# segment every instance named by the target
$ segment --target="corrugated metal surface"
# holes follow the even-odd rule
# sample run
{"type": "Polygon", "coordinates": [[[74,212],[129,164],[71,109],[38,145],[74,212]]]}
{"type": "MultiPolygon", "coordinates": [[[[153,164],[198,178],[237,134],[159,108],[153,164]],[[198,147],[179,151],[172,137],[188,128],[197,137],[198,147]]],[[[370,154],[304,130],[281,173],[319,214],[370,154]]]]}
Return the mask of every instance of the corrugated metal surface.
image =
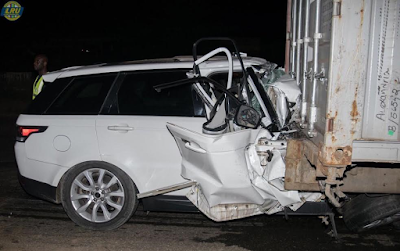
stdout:
{"type": "MultiPolygon", "coordinates": [[[[372,149],[378,147],[373,141],[399,141],[400,133],[400,18],[400,0],[292,0],[292,18],[291,55],[285,58],[290,61],[290,71],[302,87],[303,91],[302,124],[304,131],[316,145],[320,147],[319,159],[324,165],[330,166],[347,165],[352,162],[353,140],[369,140],[372,149]]],[[[374,161],[380,161],[379,156],[374,161]]]]}

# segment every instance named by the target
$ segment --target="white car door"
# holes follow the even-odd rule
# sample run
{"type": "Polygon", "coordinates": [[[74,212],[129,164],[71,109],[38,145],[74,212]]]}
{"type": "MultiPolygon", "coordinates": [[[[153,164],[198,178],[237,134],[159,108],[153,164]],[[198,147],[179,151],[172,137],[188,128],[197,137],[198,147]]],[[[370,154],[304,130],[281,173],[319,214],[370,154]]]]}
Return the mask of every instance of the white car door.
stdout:
{"type": "MultiPolygon", "coordinates": [[[[179,183],[184,181],[180,174],[181,168],[181,155],[174,139],[166,126],[167,122],[175,123],[197,132],[201,132],[202,125],[206,120],[201,111],[194,109],[194,104],[201,104],[190,85],[164,90],[158,93],[154,90],[153,86],[186,78],[186,70],[161,70],[159,71],[149,71],[126,73],[119,85],[107,115],[99,115],[96,124],[100,153],[102,160],[115,165],[124,170],[134,181],[140,192],[144,192],[168,185],[179,183]]],[[[187,191],[181,190],[169,194],[178,195],[184,195],[187,191]]]]}

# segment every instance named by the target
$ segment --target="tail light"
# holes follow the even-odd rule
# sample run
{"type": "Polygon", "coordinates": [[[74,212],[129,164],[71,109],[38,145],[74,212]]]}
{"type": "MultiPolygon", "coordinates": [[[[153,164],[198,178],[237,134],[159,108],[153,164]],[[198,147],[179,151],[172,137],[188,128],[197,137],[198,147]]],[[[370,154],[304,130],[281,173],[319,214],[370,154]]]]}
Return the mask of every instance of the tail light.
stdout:
{"type": "Polygon", "coordinates": [[[21,126],[17,125],[16,141],[21,142],[25,142],[28,137],[32,134],[37,133],[41,133],[45,131],[48,127],[46,126],[21,126]]]}

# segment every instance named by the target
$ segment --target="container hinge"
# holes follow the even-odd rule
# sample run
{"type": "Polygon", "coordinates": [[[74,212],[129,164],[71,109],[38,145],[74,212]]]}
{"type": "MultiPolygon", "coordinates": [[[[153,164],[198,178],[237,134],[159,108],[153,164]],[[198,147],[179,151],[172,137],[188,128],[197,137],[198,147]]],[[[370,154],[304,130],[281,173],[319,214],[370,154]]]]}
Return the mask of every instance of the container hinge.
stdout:
{"type": "Polygon", "coordinates": [[[322,69],[321,72],[315,74],[314,77],[317,80],[324,83],[328,81],[328,80],[325,76],[325,69],[322,69]]]}
{"type": "Polygon", "coordinates": [[[286,40],[290,40],[292,36],[290,32],[287,32],[286,35],[286,40]]]}
{"type": "Polygon", "coordinates": [[[304,42],[307,43],[305,42],[309,43],[307,42],[312,42],[312,38],[310,37],[304,37],[304,42]]]}
{"type": "Polygon", "coordinates": [[[341,14],[341,0],[334,0],[333,7],[333,14],[331,15],[336,16],[340,16],[341,14]]]}
{"type": "Polygon", "coordinates": [[[305,76],[307,80],[311,80],[313,75],[313,70],[311,67],[310,69],[307,73],[307,71],[305,71],[305,76]]]}
{"type": "Polygon", "coordinates": [[[315,40],[322,39],[323,36],[322,33],[314,33],[314,38],[315,40]]]}

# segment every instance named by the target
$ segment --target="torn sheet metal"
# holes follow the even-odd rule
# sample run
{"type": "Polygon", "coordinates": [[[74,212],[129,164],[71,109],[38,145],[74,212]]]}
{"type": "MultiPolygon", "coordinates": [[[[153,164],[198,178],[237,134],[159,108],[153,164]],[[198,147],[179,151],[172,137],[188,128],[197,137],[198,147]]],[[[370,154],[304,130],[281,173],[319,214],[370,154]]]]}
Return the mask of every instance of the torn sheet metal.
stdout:
{"type": "MultiPolygon", "coordinates": [[[[299,115],[301,100],[301,91],[297,83],[290,75],[285,73],[278,79],[273,83],[267,84],[265,83],[269,81],[264,81],[265,78],[261,78],[264,86],[269,86],[268,90],[268,94],[271,98],[276,109],[281,123],[284,125],[290,124],[293,121],[299,121],[300,117],[299,115]]],[[[279,71],[283,71],[282,69],[278,69],[279,71]]]]}
{"type": "Polygon", "coordinates": [[[249,129],[217,135],[206,135],[191,131],[176,125],[167,123],[167,127],[174,136],[182,155],[182,176],[187,179],[196,181],[197,185],[193,186],[187,196],[202,212],[215,221],[222,221],[236,219],[264,213],[271,214],[281,211],[287,206],[295,211],[306,201],[314,201],[321,197],[320,193],[304,194],[297,191],[285,191],[284,186],[285,165],[284,158],[286,151],[286,140],[275,141],[267,129],[249,129]]]}
{"type": "Polygon", "coordinates": [[[197,185],[192,187],[186,196],[197,208],[209,218],[213,220],[218,222],[238,219],[257,215],[264,214],[264,212],[259,204],[243,203],[219,204],[211,207],[206,197],[202,191],[200,185],[197,185]]]}
{"type": "MultiPolygon", "coordinates": [[[[290,123],[298,117],[301,92],[295,81],[281,69],[275,69],[277,65],[271,63],[260,67],[254,66],[243,69],[244,82],[240,88],[242,100],[236,97],[225,87],[223,96],[217,99],[212,90],[220,85],[209,78],[196,78],[199,82],[195,84],[195,89],[208,107],[207,114],[207,123],[203,124],[203,134],[194,132],[168,122],[167,127],[174,137],[182,156],[182,169],[181,174],[183,178],[196,182],[191,188],[187,196],[196,207],[210,218],[216,221],[224,221],[242,218],[260,214],[272,214],[283,211],[286,206],[295,211],[307,201],[315,201],[321,198],[321,193],[302,193],[298,191],[289,191],[284,189],[285,165],[285,159],[287,144],[285,137],[290,133],[290,123]],[[250,109],[257,115],[257,123],[252,123],[253,127],[246,126],[246,123],[239,123],[241,118],[240,109],[244,104],[249,104],[248,100],[243,100],[243,97],[252,97],[250,109]],[[259,113],[263,116],[261,120],[261,127],[257,129],[245,129],[258,127],[260,123],[259,113]]],[[[205,60],[196,61],[196,65],[202,63],[219,50],[209,53],[205,60]]],[[[252,118],[252,113],[247,113],[242,116],[246,121],[252,118]]],[[[231,81],[232,73],[227,80],[231,81]]]]}
{"type": "MultiPolygon", "coordinates": [[[[298,102],[299,96],[301,95],[301,91],[296,82],[290,75],[286,74],[284,74],[274,82],[273,83],[269,83],[269,85],[278,89],[284,93],[290,103],[294,103],[298,102]]],[[[264,81],[265,78],[262,78],[262,80],[263,84],[268,85],[264,81]]],[[[278,69],[282,72],[284,70],[278,69]]]]}
{"type": "Polygon", "coordinates": [[[272,140],[272,138],[262,137],[257,142],[257,144],[250,144],[246,150],[246,160],[252,182],[258,191],[265,200],[275,201],[279,202],[271,208],[265,208],[267,214],[272,214],[283,210],[284,207],[288,207],[292,210],[295,211],[303,205],[307,201],[316,201],[323,195],[319,193],[305,193],[297,191],[289,191],[284,189],[285,165],[284,160],[287,145],[285,140],[272,140]]]}
{"type": "Polygon", "coordinates": [[[264,200],[252,185],[247,168],[245,154],[245,149],[249,142],[253,142],[258,133],[259,129],[253,130],[245,130],[218,135],[206,135],[191,131],[176,125],[167,123],[167,127],[173,135],[181,152],[182,158],[182,169],[181,176],[189,180],[194,180],[200,185],[202,192],[207,199],[209,206],[212,207],[221,204],[247,203],[252,204],[263,204],[264,200]]]}
{"type": "MultiPolygon", "coordinates": [[[[281,128],[285,127],[293,121],[297,121],[299,117],[299,113],[301,100],[301,91],[295,80],[288,74],[285,73],[283,69],[279,68],[280,69],[274,69],[267,72],[260,78],[260,82],[270,98],[273,104],[279,119],[279,123],[281,128]]],[[[252,106],[259,111],[262,107],[259,101],[260,100],[253,96],[252,102],[252,106]]]]}

